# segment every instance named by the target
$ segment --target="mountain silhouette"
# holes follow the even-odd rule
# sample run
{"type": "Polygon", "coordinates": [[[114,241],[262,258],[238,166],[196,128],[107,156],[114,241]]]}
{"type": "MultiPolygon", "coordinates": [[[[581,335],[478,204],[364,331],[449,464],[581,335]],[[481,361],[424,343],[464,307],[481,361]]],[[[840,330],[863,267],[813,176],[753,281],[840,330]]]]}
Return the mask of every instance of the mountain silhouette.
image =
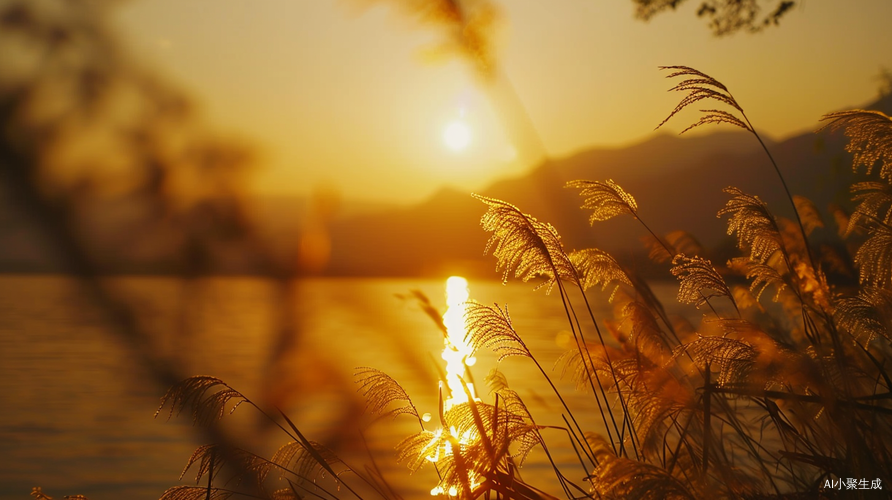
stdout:
{"type": "MultiPolygon", "coordinates": [[[[733,246],[733,239],[725,233],[725,221],[715,214],[729,199],[722,189],[731,185],[763,199],[775,215],[792,219],[793,210],[773,166],[758,141],[748,132],[720,130],[705,135],[683,136],[660,134],[632,146],[588,150],[563,158],[546,160],[525,174],[495,182],[477,193],[509,202],[525,212],[556,227],[567,250],[595,247],[611,252],[624,263],[647,267],[646,250],[640,239],[648,233],[639,222],[626,215],[590,226],[578,190],[564,188],[568,181],[579,179],[602,181],[612,179],[638,200],[640,218],[659,236],[681,229],[693,235],[706,249],[724,257],[733,246]]],[[[478,277],[494,277],[495,258],[483,254],[489,236],[478,225],[486,206],[467,193],[445,186],[424,202],[404,208],[377,204],[370,210],[346,199],[340,216],[325,220],[324,229],[330,253],[326,264],[313,272],[331,276],[441,276],[455,274],[478,277]]],[[[793,194],[806,196],[822,211],[827,227],[816,230],[811,237],[813,243],[829,238],[837,231],[826,209],[830,203],[851,209],[848,187],[854,181],[867,179],[863,171],[853,174],[850,155],[844,151],[846,140],[842,133],[808,132],[777,142],[765,141],[793,194]]],[[[122,241],[113,216],[127,207],[101,207],[83,225],[104,251],[105,270],[116,273],[165,273],[177,270],[177,262],[163,242],[145,246],[122,241]]],[[[263,198],[252,206],[257,231],[280,261],[296,269],[302,236],[312,224],[307,198],[263,198]]],[[[28,215],[5,209],[0,212],[0,272],[58,272],[58,258],[31,226],[28,215]]],[[[254,261],[223,258],[209,272],[247,274],[259,272],[254,261]]],[[[886,96],[866,108],[892,113],[892,96],[886,96]]],[[[6,197],[0,189],[0,206],[6,197]]]]}
{"type": "MultiPolygon", "coordinates": [[[[590,150],[566,158],[546,161],[524,176],[496,182],[478,193],[514,204],[523,211],[556,227],[567,250],[596,247],[619,255],[642,253],[641,238],[647,231],[628,215],[588,226],[589,213],[579,208],[583,201],[576,190],[563,187],[570,179],[613,180],[637,198],[640,216],[659,236],[678,229],[692,233],[705,247],[727,246],[731,238],[725,234],[725,222],[715,216],[729,197],[721,190],[731,185],[761,197],[777,215],[792,217],[793,212],[773,167],[756,139],[746,132],[723,132],[689,138],[661,135],[627,148],[590,150]]],[[[487,208],[468,193],[446,188],[419,205],[368,216],[356,217],[338,222],[331,228],[333,251],[328,273],[334,275],[373,275],[377,276],[462,274],[492,276],[495,259],[482,256],[489,235],[483,232],[478,221],[487,208]]],[[[822,209],[832,202],[845,205],[848,199],[847,188],[853,178],[848,157],[843,153],[843,137],[805,134],[777,143],[767,144],[794,193],[806,196],[822,209]]]]}

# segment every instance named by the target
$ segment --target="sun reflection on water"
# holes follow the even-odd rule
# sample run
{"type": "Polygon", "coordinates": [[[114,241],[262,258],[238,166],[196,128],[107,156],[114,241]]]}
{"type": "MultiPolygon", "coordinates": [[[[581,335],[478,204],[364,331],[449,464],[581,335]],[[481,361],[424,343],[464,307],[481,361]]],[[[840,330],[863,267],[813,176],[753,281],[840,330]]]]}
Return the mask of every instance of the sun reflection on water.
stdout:
{"type": "Polygon", "coordinates": [[[447,308],[443,316],[443,321],[447,329],[447,336],[441,358],[446,362],[446,388],[450,395],[444,402],[444,411],[448,411],[452,406],[467,402],[468,398],[466,392],[476,399],[476,394],[472,383],[465,384],[468,390],[462,388],[462,378],[467,367],[475,365],[476,359],[472,356],[473,348],[465,342],[466,332],[464,322],[464,316],[469,295],[468,283],[465,278],[454,276],[447,279],[446,288],[447,308]]]}
{"type": "MultiPolygon", "coordinates": [[[[469,297],[468,282],[464,277],[452,276],[446,280],[446,296],[447,308],[443,315],[443,322],[447,330],[442,357],[446,364],[446,380],[440,382],[441,388],[446,395],[442,402],[443,412],[448,412],[453,406],[468,402],[470,396],[475,401],[479,401],[472,383],[463,380],[467,368],[475,364],[476,358],[472,356],[474,348],[465,342],[466,331],[464,317],[469,297]]],[[[428,445],[430,449],[426,457],[428,461],[436,463],[443,456],[450,456],[453,452],[451,442],[442,440],[443,433],[447,432],[462,446],[470,444],[477,438],[476,433],[469,429],[463,432],[451,426],[447,431],[441,428],[434,432],[434,437],[428,445]]],[[[431,496],[445,495],[455,496],[459,493],[454,486],[447,489],[439,485],[431,490],[431,496]]],[[[468,479],[472,489],[479,484],[479,478],[472,472],[468,479]]]]}

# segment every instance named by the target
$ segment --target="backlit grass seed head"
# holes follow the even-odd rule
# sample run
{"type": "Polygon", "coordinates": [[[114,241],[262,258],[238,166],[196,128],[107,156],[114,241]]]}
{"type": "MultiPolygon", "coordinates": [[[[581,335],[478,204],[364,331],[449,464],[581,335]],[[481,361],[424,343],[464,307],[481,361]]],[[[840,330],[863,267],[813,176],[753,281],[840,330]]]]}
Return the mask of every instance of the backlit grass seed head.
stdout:
{"type": "Polygon", "coordinates": [[[722,191],[733,196],[717,214],[717,218],[729,214],[727,234],[731,235],[737,232],[738,245],[740,249],[749,249],[752,259],[760,263],[766,263],[773,253],[782,249],[782,239],[777,225],[766,204],[757,196],[747,194],[735,187],[727,187],[722,191]]]}
{"type": "Polygon", "coordinates": [[[750,280],[749,292],[753,295],[757,302],[765,290],[772,285],[775,289],[775,294],[772,300],[776,303],[780,298],[781,293],[786,287],[786,283],[778,271],[773,267],[769,265],[754,261],[747,257],[740,257],[732,259],[728,263],[728,267],[745,275],[746,279],[750,280]]]}
{"type": "Polygon", "coordinates": [[[870,235],[857,251],[854,260],[859,268],[859,281],[864,285],[883,289],[892,283],[892,227],[885,224],[876,224],[871,229],[870,235]]]}
{"type": "Polygon", "coordinates": [[[243,395],[218,378],[210,376],[193,376],[182,381],[171,387],[163,397],[155,415],[157,417],[166,404],[170,402],[170,410],[168,418],[179,413],[187,407],[191,407],[193,422],[198,425],[209,425],[216,420],[222,418],[231,401],[236,401],[229,411],[231,413],[247,400],[243,395]],[[215,391],[211,389],[219,388],[215,391]]]}
{"type": "Polygon", "coordinates": [[[610,299],[611,301],[621,283],[632,287],[633,283],[617,261],[608,253],[598,249],[592,248],[572,252],[569,257],[576,271],[580,284],[584,290],[600,285],[602,290],[606,290],[611,284],[615,285],[610,299]]]}
{"type": "Polygon", "coordinates": [[[398,382],[382,371],[367,367],[357,367],[355,375],[355,381],[359,386],[358,390],[367,399],[366,410],[374,414],[383,413],[387,415],[396,416],[402,414],[408,414],[420,418],[417,410],[408,394],[398,382]],[[383,411],[393,402],[405,402],[386,413],[383,411]]]}
{"type": "Polygon", "coordinates": [[[548,292],[556,284],[558,279],[564,279],[576,283],[577,279],[575,270],[563,248],[560,237],[554,227],[522,212],[515,206],[497,199],[474,195],[475,198],[488,205],[489,209],[482,217],[481,224],[484,230],[493,233],[486,246],[485,253],[491,252],[497,259],[497,271],[502,271],[502,281],[506,283],[513,270],[514,276],[526,282],[537,277],[545,277],[546,281],[536,288],[544,286],[548,292]]]}
{"type": "Polygon", "coordinates": [[[864,166],[867,170],[867,175],[871,173],[876,164],[880,164],[880,177],[892,184],[892,118],[878,111],[856,109],[825,114],[820,120],[829,122],[818,131],[829,128],[832,132],[844,127],[844,133],[850,140],[845,150],[854,155],[853,168],[857,170],[857,166],[864,166]]]}
{"type": "MultiPolygon", "coordinates": [[[[282,446],[275,452],[265,468],[267,473],[271,470],[277,470],[282,477],[293,471],[298,478],[309,484],[314,483],[325,474],[326,470],[336,466],[344,467],[342,460],[332,451],[320,443],[313,441],[302,442],[290,441],[282,446]],[[321,461],[325,463],[328,467],[323,467],[321,461]]],[[[338,480],[337,475],[333,479],[338,480]]]]}
{"type": "Polygon", "coordinates": [[[704,336],[686,345],[685,349],[700,366],[704,367],[708,365],[718,370],[717,383],[721,386],[738,382],[745,382],[754,365],[758,352],[755,347],[748,342],[727,337],[713,336],[704,336]]]}
{"type": "Polygon", "coordinates": [[[892,323],[892,291],[873,288],[862,288],[857,295],[844,298],[837,303],[837,308],[834,315],[840,328],[848,331],[851,336],[867,345],[876,338],[881,337],[889,339],[892,323]]]}
{"type": "Polygon", "coordinates": [[[669,90],[687,94],[677,105],[673,111],[654,129],[659,129],[674,116],[690,105],[705,99],[713,100],[727,105],[741,113],[742,119],[728,111],[716,109],[706,109],[700,110],[703,114],[698,121],[683,130],[682,134],[701,125],[727,123],[744,129],[750,132],[754,132],[743,116],[743,110],[731,94],[725,85],[713,78],[695,69],[685,66],[661,66],[660,69],[672,71],[666,78],[687,77],[669,90]]]}
{"type": "Polygon", "coordinates": [[[732,295],[724,280],[718,273],[710,261],[700,257],[688,257],[680,253],[672,260],[673,266],[670,271],[681,282],[677,298],[679,302],[694,305],[699,307],[707,303],[709,298],[723,296],[733,301],[732,295]]]}
{"type": "Polygon", "coordinates": [[[507,308],[503,309],[497,305],[489,306],[472,301],[467,303],[464,316],[465,320],[466,334],[465,341],[469,343],[475,350],[480,347],[491,348],[499,357],[499,361],[511,356],[531,357],[529,350],[521,338],[514,329],[507,308]]]}
{"type": "Polygon", "coordinates": [[[585,199],[581,208],[593,210],[589,220],[592,225],[598,221],[605,221],[622,214],[627,214],[637,218],[637,203],[633,197],[612,180],[608,180],[605,182],[585,180],[575,180],[567,183],[565,187],[581,189],[580,194],[585,199]]]}
{"type": "Polygon", "coordinates": [[[852,200],[859,203],[847,221],[843,235],[847,236],[859,228],[868,228],[873,224],[877,222],[888,224],[892,223],[892,186],[887,183],[872,181],[853,183],[850,188],[852,195],[852,200]]]}

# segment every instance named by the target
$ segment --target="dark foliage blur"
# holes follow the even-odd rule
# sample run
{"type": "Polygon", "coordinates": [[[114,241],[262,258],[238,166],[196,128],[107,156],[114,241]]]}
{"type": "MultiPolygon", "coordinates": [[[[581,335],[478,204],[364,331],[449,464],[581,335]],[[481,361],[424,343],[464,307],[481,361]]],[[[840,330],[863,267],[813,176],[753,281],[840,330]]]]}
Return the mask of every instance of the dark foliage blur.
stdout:
{"type": "MultiPolygon", "coordinates": [[[[249,271],[270,278],[279,298],[264,306],[274,309],[276,348],[268,358],[269,377],[280,371],[279,364],[301,346],[293,312],[297,258],[276,261],[254,229],[242,185],[251,166],[252,148],[242,141],[213,133],[202,122],[189,98],[134,62],[109,27],[109,15],[118,2],[111,0],[20,0],[0,5],[0,143],[0,203],[3,223],[25,228],[46,258],[52,258],[52,270],[77,277],[84,296],[106,316],[112,340],[124,342],[138,369],[150,375],[144,384],[156,386],[158,395],[190,374],[182,364],[160,352],[157,335],[139,304],[117,294],[106,277],[117,272],[162,273],[177,280],[186,299],[176,305],[178,316],[186,318],[205,290],[200,281],[205,275],[249,271]]],[[[196,434],[197,441],[237,446],[240,440],[226,428],[213,426],[196,434]]],[[[277,404],[287,405],[290,396],[268,383],[277,404]]],[[[183,320],[177,337],[190,336],[191,321],[183,320]]],[[[230,457],[229,463],[239,464],[239,457],[230,457]]],[[[271,405],[260,396],[258,404],[271,405]]]]}
{"type": "MultiPolygon", "coordinates": [[[[696,12],[698,16],[707,19],[710,30],[717,36],[729,35],[741,31],[757,32],[767,27],[778,25],[782,18],[798,5],[796,1],[784,0],[701,0],[696,12]]],[[[677,9],[686,0],[632,0],[636,7],[636,16],[644,20],[648,20],[658,13],[677,9]]]]}

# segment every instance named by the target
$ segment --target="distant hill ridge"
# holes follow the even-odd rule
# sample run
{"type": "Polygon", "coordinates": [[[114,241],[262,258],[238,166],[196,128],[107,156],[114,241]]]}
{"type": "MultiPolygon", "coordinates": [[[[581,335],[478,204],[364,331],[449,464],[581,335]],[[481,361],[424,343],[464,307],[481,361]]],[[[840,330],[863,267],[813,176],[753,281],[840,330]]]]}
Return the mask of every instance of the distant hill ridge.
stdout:
{"type": "MultiPolygon", "coordinates": [[[[568,251],[595,246],[622,256],[635,255],[641,259],[645,230],[631,217],[619,217],[590,227],[578,191],[564,188],[567,181],[578,179],[601,180],[612,179],[637,199],[640,215],[658,235],[681,229],[693,234],[706,248],[727,247],[734,243],[725,232],[726,222],[715,215],[729,198],[721,189],[732,185],[763,199],[777,216],[793,217],[793,212],[770,161],[756,139],[748,132],[724,129],[705,135],[688,137],[660,134],[643,142],[623,148],[587,150],[565,158],[547,160],[524,176],[498,181],[478,193],[512,203],[525,212],[556,226],[568,251]]],[[[369,216],[359,216],[336,223],[332,229],[333,253],[327,274],[394,276],[461,274],[494,276],[495,259],[482,256],[488,236],[478,225],[486,207],[468,194],[445,187],[425,202],[412,207],[369,216]]],[[[824,214],[828,228],[818,229],[812,236],[819,241],[837,230],[825,212],[829,203],[850,206],[848,186],[864,175],[853,175],[850,155],[844,152],[844,135],[806,132],[779,142],[765,141],[793,193],[809,197],[824,214]]],[[[866,107],[892,113],[892,96],[887,96],[866,107]]]]}
{"type": "MultiPolygon", "coordinates": [[[[770,162],[755,137],[741,130],[717,129],[714,133],[690,137],[659,134],[638,144],[614,149],[592,149],[559,159],[549,159],[523,175],[497,181],[478,193],[509,202],[557,228],[568,250],[597,246],[631,262],[642,262],[644,229],[630,217],[619,217],[590,227],[577,190],[564,188],[567,180],[614,180],[637,199],[640,215],[658,235],[681,229],[693,234],[706,248],[728,248],[733,242],[725,233],[725,220],[715,217],[728,198],[721,190],[731,185],[762,198],[776,215],[791,217],[793,212],[770,162]]],[[[444,187],[424,202],[408,207],[375,206],[373,211],[353,210],[353,215],[336,218],[328,225],[331,247],[330,261],[322,274],[333,276],[440,276],[452,274],[493,277],[494,258],[482,255],[488,236],[478,225],[486,207],[467,193],[444,187]]],[[[830,202],[849,205],[848,187],[854,179],[865,180],[864,174],[853,175],[850,155],[844,152],[845,139],[842,134],[804,133],[782,141],[766,143],[794,193],[809,197],[823,213],[830,202]]],[[[306,219],[306,200],[273,199],[260,201],[255,207],[260,233],[267,237],[277,254],[289,262],[296,262],[300,230],[306,219]]],[[[0,271],[36,272],[56,270],[51,254],[22,220],[0,213],[0,271]]],[[[115,255],[114,272],[166,272],[165,255],[139,256],[115,255]]],[[[249,274],[255,272],[249,263],[235,263],[220,272],[249,274]]],[[[892,113],[892,97],[887,96],[868,107],[892,113]]],[[[830,227],[815,231],[814,238],[821,239],[835,232],[831,218],[824,217],[830,227]]]]}
{"type": "MultiPolygon", "coordinates": [[[[731,185],[760,196],[782,215],[791,215],[779,181],[758,142],[746,132],[721,132],[706,136],[683,138],[661,135],[640,144],[620,149],[586,151],[566,158],[547,161],[523,177],[499,181],[478,193],[503,200],[557,227],[568,250],[595,246],[616,253],[641,252],[643,228],[628,216],[590,226],[577,190],[564,188],[567,181],[578,179],[602,180],[612,179],[637,198],[640,216],[659,234],[680,229],[693,233],[705,246],[719,245],[725,237],[724,222],[715,216],[728,198],[721,190],[731,185]]],[[[332,227],[333,252],[329,275],[426,275],[491,273],[495,259],[481,255],[488,237],[478,225],[486,207],[467,193],[446,188],[414,207],[368,216],[359,216],[339,222],[332,227]]],[[[839,197],[835,187],[848,179],[844,172],[837,176],[835,165],[844,164],[840,138],[830,138],[823,151],[815,150],[819,137],[809,134],[769,146],[797,193],[812,197],[820,208],[839,197]]]]}

